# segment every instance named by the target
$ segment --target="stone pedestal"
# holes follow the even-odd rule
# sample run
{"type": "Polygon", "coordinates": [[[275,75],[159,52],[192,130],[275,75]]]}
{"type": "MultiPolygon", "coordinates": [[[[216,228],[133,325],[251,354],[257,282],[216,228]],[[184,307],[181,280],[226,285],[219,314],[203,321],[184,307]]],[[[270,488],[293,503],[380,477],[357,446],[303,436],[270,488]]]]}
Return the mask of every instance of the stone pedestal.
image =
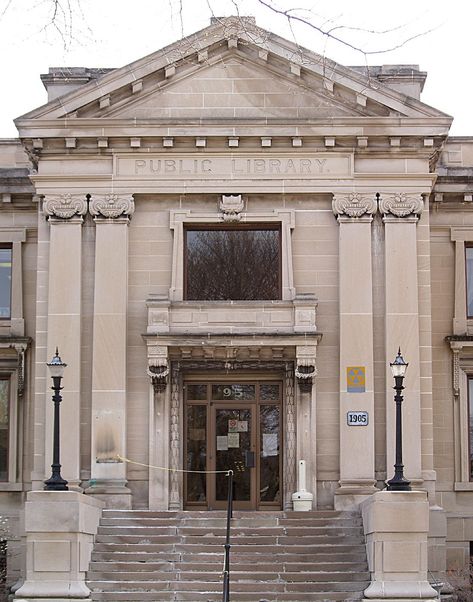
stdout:
{"type": "Polygon", "coordinates": [[[34,491],[28,493],[25,509],[25,525],[27,546],[26,578],[24,584],[15,593],[15,600],[27,602],[40,599],[59,601],[72,598],[83,599],[90,599],[90,591],[85,582],[85,576],[90,560],[94,537],[96,533],[104,503],[74,491],[57,492],[49,491],[34,491]]]}
{"type": "Polygon", "coordinates": [[[407,600],[412,599],[435,600],[438,594],[430,585],[427,576],[427,565],[428,549],[427,540],[429,529],[429,508],[426,491],[399,492],[380,491],[362,502],[361,506],[367,549],[369,570],[371,574],[371,583],[363,594],[369,599],[392,600],[400,599],[407,600]]]}

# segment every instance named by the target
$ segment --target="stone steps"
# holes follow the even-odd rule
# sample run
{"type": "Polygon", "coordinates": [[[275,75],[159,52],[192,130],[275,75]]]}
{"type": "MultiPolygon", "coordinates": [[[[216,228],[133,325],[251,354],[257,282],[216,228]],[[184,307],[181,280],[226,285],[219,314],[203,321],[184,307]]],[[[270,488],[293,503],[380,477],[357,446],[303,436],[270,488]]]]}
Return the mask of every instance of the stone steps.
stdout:
{"type": "MultiPolygon", "coordinates": [[[[302,513],[286,512],[235,512],[231,528],[231,601],[266,602],[320,600],[349,601],[360,600],[369,581],[361,520],[358,514],[332,511],[302,513]]],[[[222,599],[223,546],[225,539],[225,512],[165,512],[106,510],[98,531],[87,578],[94,602],[133,602],[150,600],[157,602],[188,600],[213,602],[222,599]]]]}

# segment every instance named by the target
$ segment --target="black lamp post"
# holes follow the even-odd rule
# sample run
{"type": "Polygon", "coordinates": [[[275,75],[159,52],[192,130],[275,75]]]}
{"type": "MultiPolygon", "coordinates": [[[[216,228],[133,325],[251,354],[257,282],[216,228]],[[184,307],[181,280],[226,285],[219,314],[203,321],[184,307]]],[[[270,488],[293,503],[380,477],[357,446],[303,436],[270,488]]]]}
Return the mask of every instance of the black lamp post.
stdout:
{"type": "Polygon", "coordinates": [[[401,407],[403,399],[402,392],[403,388],[403,382],[408,365],[401,356],[400,347],[398,353],[393,363],[390,363],[391,370],[395,381],[395,387],[396,394],[394,398],[396,405],[396,455],[394,467],[395,471],[393,478],[387,482],[387,491],[411,491],[410,481],[405,478],[403,471],[404,468],[402,458],[402,412],[401,407]]]}
{"type": "Polygon", "coordinates": [[[54,403],[53,441],[53,462],[51,466],[52,470],[51,477],[45,481],[45,490],[54,491],[68,491],[67,481],[61,477],[60,450],[60,403],[63,399],[59,392],[62,390],[61,383],[64,373],[64,369],[67,365],[61,360],[56,347],[56,353],[50,363],[47,363],[54,384],[51,388],[54,392],[52,399],[54,403]]]}

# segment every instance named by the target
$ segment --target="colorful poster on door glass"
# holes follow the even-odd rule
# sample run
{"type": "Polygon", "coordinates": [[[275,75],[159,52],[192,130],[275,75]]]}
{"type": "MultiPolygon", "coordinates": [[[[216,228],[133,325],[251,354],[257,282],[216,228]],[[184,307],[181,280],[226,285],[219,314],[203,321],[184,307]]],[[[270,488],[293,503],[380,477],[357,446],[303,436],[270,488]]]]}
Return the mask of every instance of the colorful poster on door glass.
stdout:
{"type": "Polygon", "coordinates": [[[228,431],[229,433],[233,433],[238,432],[238,422],[240,422],[236,419],[229,419],[228,424],[228,431]]]}
{"type": "Polygon", "coordinates": [[[228,449],[228,437],[226,436],[217,436],[217,451],[227,451],[228,449]]]}
{"type": "Polygon", "coordinates": [[[234,433],[229,433],[228,436],[228,448],[239,448],[240,444],[240,436],[238,432],[234,433]]]}
{"type": "Polygon", "coordinates": [[[238,421],[237,426],[237,431],[240,432],[248,432],[248,421],[238,421]]]}

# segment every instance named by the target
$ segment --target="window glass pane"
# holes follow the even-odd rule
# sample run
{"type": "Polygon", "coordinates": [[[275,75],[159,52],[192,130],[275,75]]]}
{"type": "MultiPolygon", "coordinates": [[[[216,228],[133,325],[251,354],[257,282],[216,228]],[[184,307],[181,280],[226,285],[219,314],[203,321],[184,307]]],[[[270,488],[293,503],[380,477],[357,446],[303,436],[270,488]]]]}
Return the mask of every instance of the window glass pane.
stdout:
{"type": "Polygon", "coordinates": [[[468,378],[468,387],[469,409],[469,443],[470,465],[470,480],[473,480],[473,378],[468,378]]]}
{"type": "Polygon", "coordinates": [[[187,394],[187,400],[195,400],[199,401],[203,400],[207,400],[207,384],[186,384],[187,394]]]}
{"type": "Polygon", "coordinates": [[[279,502],[280,498],[280,474],[279,469],[280,443],[279,439],[280,435],[280,405],[260,405],[260,498],[262,502],[279,502]]]}
{"type": "Polygon", "coordinates": [[[12,256],[12,252],[11,248],[0,248],[0,318],[10,318],[11,314],[11,286],[12,256]]]}
{"type": "MultiPolygon", "coordinates": [[[[187,462],[186,466],[187,470],[206,471],[206,443],[207,439],[206,428],[206,406],[194,405],[189,405],[187,408],[187,462]]],[[[192,502],[205,502],[206,498],[206,475],[199,473],[187,473],[187,501],[192,502]]]]}
{"type": "Polygon", "coordinates": [[[0,379],[0,480],[4,481],[8,480],[8,458],[9,436],[9,380],[5,379],[0,379]]]}
{"type": "Polygon", "coordinates": [[[473,317],[473,247],[466,247],[465,251],[466,253],[466,269],[467,291],[467,313],[468,317],[473,317]]]}
{"type": "Polygon", "coordinates": [[[222,384],[220,385],[212,385],[212,400],[255,400],[255,385],[247,384],[222,384]]]}
{"type": "Polygon", "coordinates": [[[186,229],[186,236],[186,298],[190,300],[257,300],[280,299],[280,231],[275,229],[233,229],[186,229]]]}
{"type": "Polygon", "coordinates": [[[279,401],[280,397],[280,388],[278,384],[261,384],[260,389],[260,401],[279,401]]]}

